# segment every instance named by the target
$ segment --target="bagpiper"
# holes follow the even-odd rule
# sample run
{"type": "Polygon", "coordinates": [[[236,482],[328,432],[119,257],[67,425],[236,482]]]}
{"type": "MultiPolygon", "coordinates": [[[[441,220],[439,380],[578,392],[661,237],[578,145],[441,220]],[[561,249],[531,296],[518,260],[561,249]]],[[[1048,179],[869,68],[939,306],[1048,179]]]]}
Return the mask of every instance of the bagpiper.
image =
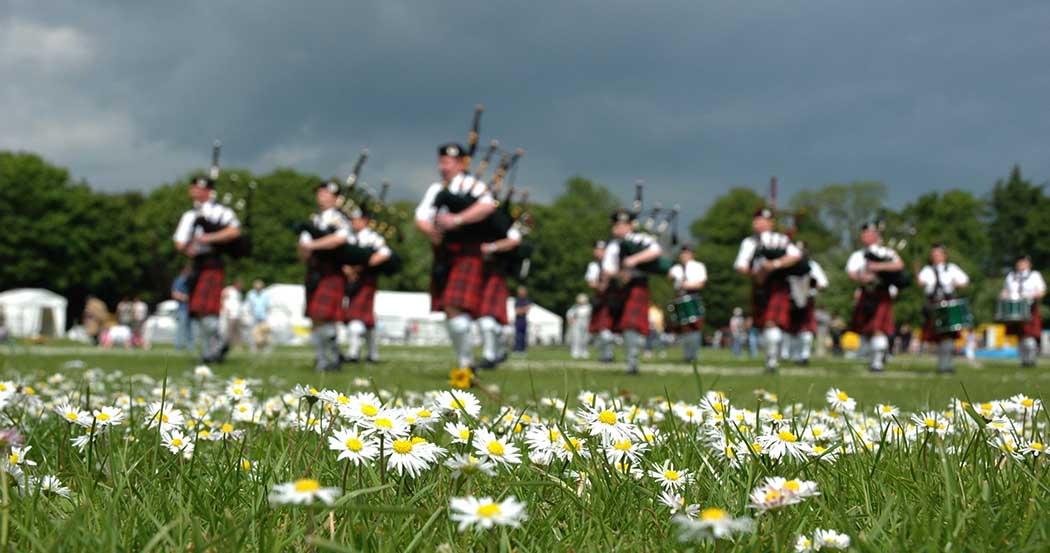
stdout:
{"type": "Polygon", "coordinates": [[[788,236],[774,230],[774,212],[768,208],[760,208],[753,213],[752,224],[753,234],[742,241],[734,264],[735,270],[752,278],[752,315],[754,327],[761,329],[763,346],[766,354],[765,365],[767,372],[773,373],[777,370],[783,332],[790,324],[791,298],[787,277],[797,270],[796,266],[802,259],[802,254],[788,236]]]}
{"type": "Polygon", "coordinates": [[[366,204],[356,204],[348,210],[351,228],[348,243],[355,246],[372,251],[366,263],[362,265],[343,265],[343,272],[347,279],[346,293],[347,299],[343,319],[347,326],[349,340],[346,358],[349,362],[355,363],[359,361],[363,341],[367,343],[366,361],[373,363],[378,362],[379,358],[375,322],[375,298],[378,288],[379,268],[391,258],[392,252],[383,236],[370,226],[371,214],[366,204]]]}
{"type": "Polygon", "coordinates": [[[864,338],[871,350],[870,369],[873,373],[883,371],[889,346],[889,337],[895,330],[893,304],[898,291],[908,283],[904,273],[904,264],[898,252],[882,244],[879,222],[873,221],[862,224],[860,238],[862,248],[852,253],[847,261],[846,270],[849,278],[861,286],[855,295],[856,300],[850,329],[864,338]]]}
{"type": "Polygon", "coordinates": [[[491,215],[495,208],[495,202],[485,183],[465,173],[465,149],[457,144],[449,143],[438,147],[438,167],[442,180],[434,183],[428,188],[416,210],[415,217],[416,227],[427,236],[435,247],[435,255],[431,278],[431,308],[435,311],[445,311],[446,324],[459,367],[473,367],[473,347],[470,334],[473,319],[480,314],[484,277],[481,234],[470,227],[491,215]]]}

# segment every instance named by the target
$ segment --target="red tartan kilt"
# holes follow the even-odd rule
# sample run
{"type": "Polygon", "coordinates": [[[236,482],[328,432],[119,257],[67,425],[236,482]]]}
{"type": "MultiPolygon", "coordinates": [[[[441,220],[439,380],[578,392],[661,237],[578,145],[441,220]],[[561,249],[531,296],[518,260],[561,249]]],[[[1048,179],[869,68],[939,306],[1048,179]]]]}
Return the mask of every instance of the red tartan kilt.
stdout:
{"type": "MultiPolygon", "coordinates": [[[[468,313],[476,319],[481,309],[483,282],[483,260],[479,250],[477,253],[471,252],[455,255],[452,259],[447,281],[436,307],[443,310],[452,307],[468,313]]],[[[436,305],[432,296],[432,309],[436,305]]]]}
{"type": "Polygon", "coordinates": [[[222,300],[221,296],[224,283],[224,267],[201,268],[189,302],[189,311],[194,317],[216,316],[220,313],[222,300]]]}
{"type": "Polygon", "coordinates": [[[373,273],[367,273],[359,277],[363,280],[354,295],[349,298],[348,304],[343,313],[343,320],[346,322],[355,321],[360,321],[369,329],[374,328],[375,324],[374,306],[375,298],[378,286],[378,277],[373,273]]]}
{"type": "Polygon", "coordinates": [[[862,290],[861,296],[855,305],[851,325],[851,330],[864,336],[868,336],[878,332],[891,336],[895,331],[895,324],[893,310],[893,301],[887,288],[879,288],[873,291],[862,290]],[[877,302],[874,311],[869,315],[865,307],[865,302],[877,302]]]}
{"type": "Polygon", "coordinates": [[[623,308],[618,318],[612,320],[612,329],[616,332],[622,332],[626,330],[632,330],[648,336],[650,332],[648,313],[650,300],[648,287],[646,283],[629,285],[626,289],[617,290],[616,295],[613,301],[623,300],[623,308]]]}
{"type": "Polygon", "coordinates": [[[754,327],[760,329],[771,324],[782,329],[788,328],[790,321],[790,313],[792,304],[789,283],[783,279],[774,279],[761,286],[754,286],[752,293],[752,308],[754,327]],[[761,305],[759,297],[762,291],[767,298],[761,305]]]}
{"type": "Polygon", "coordinates": [[[697,331],[701,331],[703,327],[704,323],[704,319],[702,317],[691,323],[688,323],[684,325],[679,325],[674,328],[673,331],[680,334],[685,333],[697,331]]]}
{"type": "Polygon", "coordinates": [[[594,334],[598,333],[604,330],[610,330],[612,327],[612,321],[608,306],[604,298],[600,298],[600,303],[596,306],[589,323],[588,332],[594,334]]]}
{"type": "Polygon", "coordinates": [[[492,317],[502,325],[508,325],[507,301],[509,293],[505,277],[501,272],[493,270],[485,270],[484,284],[480,309],[478,317],[492,317]]]}
{"type": "Polygon", "coordinates": [[[343,299],[345,292],[345,277],[340,273],[323,275],[307,301],[306,316],[316,321],[339,321],[341,315],[343,299]]]}
{"type": "Polygon", "coordinates": [[[1041,338],[1042,326],[1039,310],[1039,306],[1038,302],[1033,301],[1031,313],[1032,313],[1031,320],[1021,323],[1011,323],[1007,324],[1007,334],[1023,337],[1032,337],[1037,339],[1041,338]]]}
{"type": "MultiPolygon", "coordinates": [[[[816,329],[815,308],[815,301],[810,297],[805,307],[800,309],[796,308],[791,309],[790,316],[790,321],[787,329],[790,334],[797,334],[803,332],[808,332],[815,333],[816,329]]],[[[794,307],[794,302],[791,306],[794,307]]]]}

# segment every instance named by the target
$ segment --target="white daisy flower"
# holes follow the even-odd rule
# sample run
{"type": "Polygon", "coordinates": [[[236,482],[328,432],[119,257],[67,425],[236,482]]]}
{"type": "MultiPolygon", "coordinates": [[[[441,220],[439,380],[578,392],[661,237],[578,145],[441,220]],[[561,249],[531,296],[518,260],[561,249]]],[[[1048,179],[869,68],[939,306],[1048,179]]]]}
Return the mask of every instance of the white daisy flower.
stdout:
{"type": "Polygon", "coordinates": [[[480,429],[475,434],[473,441],[476,455],[487,458],[496,463],[506,466],[519,464],[521,461],[518,448],[504,438],[499,438],[491,432],[485,429],[480,429]]]}
{"type": "Polygon", "coordinates": [[[520,527],[522,522],[528,518],[525,509],[525,503],[519,502],[511,496],[498,503],[491,497],[476,498],[472,496],[467,497],[452,498],[450,502],[450,517],[453,522],[458,522],[458,531],[463,532],[472,527],[478,532],[499,526],[520,527]]]}
{"type": "Polygon", "coordinates": [[[848,535],[839,533],[834,530],[816,529],[814,533],[812,541],[815,550],[828,549],[847,549],[852,541],[848,535]]]}
{"type": "Polygon", "coordinates": [[[804,442],[800,441],[796,435],[787,429],[783,429],[774,434],[764,435],[758,437],[756,441],[761,448],[762,452],[771,458],[776,459],[780,459],[786,455],[797,460],[803,460],[812,451],[812,447],[804,442]]]}
{"type": "Polygon", "coordinates": [[[816,482],[795,479],[789,480],[779,477],[770,477],[765,479],[764,483],[753,490],[750,496],[750,506],[761,511],[765,511],[799,503],[809,497],[820,495],[816,482]]]}
{"type": "Polygon", "coordinates": [[[346,459],[355,466],[370,463],[379,455],[377,440],[373,437],[361,434],[356,426],[349,428],[343,428],[334,432],[328,439],[330,450],[339,452],[337,462],[346,459]]]}
{"type": "Polygon", "coordinates": [[[346,405],[340,405],[340,413],[354,422],[359,421],[372,419],[378,415],[383,406],[383,402],[374,394],[370,392],[360,392],[350,397],[350,402],[346,405]]]}
{"type": "Polygon", "coordinates": [[[735,534],[743,534],[751,531],[752,525],[751,519],[745,517],[735,518],[722,509],[714,508],[708,508],[701,511],[696,519],[680,514],[676,515],[671,519],[678,528],[678,537],[681,542],[699,542],[730,538],[735,534]]]}
{"type": "Polygon", "coordinates": [[[552,447],[553,454],[560,460],[565,461],[570,461],[574,459],[578,456],[588,460],[591,455],[590,450],[587,449],[585,439],[562,435],[559,440],[558,444],[552,447]]]}
{"type": "Polygon", "coordinates": [[[7,463],[12,466],[36,466],[37,463],[26,458],[26,455],[32,446],[19,447],[13,446],[7,459],[7,463]]]}
{"type": "Polygon", "coordinates": [[[55,406],[52,410],[60,416],[66,422],[83,426],[90,426],[92,418],[91,414],[87,411],[83,410],[71,403],[67,402],[55,406]]]}
{"type": "Polygon", "coordinates": [[[161,402],[154,402],[149,405],[146,421],[149,428],[155,427],[159,424],[162,430],[183,425],[185,420],[181,410],[172,407],[170,402],[163,403],[163,411],[161,402]]]}
{"type": "Polygon", "coordinates": [[[475,418],[480,414],[481,406],[477,398],[469,392],[460,390],[453,390],[451,391],[443,391],[438,394],[436,401],[436,406],[443,410],[454,413],[461,418],[464,416],[475,418]]]}
{"type": "Polygon", "coordinates": [[[116,426],[122,424],[124,419],[124,413],[120,408],[112,406],[104,406],[100,409],[97,409],[92,412],[92,416],[94,419],[94,424],[99,428],[111,426],[116,426]]]}
{"type": "Polygon", "coordinates": [[[404,419],[399,410],[389,409],[384,409],[376,414],[373,418],[361,420],[361,425],[373,433],[383,436],[389,439],[401,438],[407,436],[410,431],[410,426],[404,419]]]}
{"type": "Polygon", "coordinates": [[[827,392],[825,398],[832,410],[842,413],[854,412],[856,406],[856,401],[845,392],[837,388],[830,388],[827,392]]]}
{"type": "Polygon", "coordinates": [[[577,412],[577,416],[581,424],[585,426],[589,435],[600,437],[604,440],[621,440],[631,435],[636,427],[624,421],[624,416],[609,408],[600,409],[583,406],[577,412]]]}
{"type": "Polygon", "coordinates": [[[341,493],[338,487],[322,487],[318,480],[306,478],[292,482],[275,485],[269,495],[269,502],[274,505],[294,504],[299,505],[309,505],[319,500],[326,505],[334,503],[341,493]]]}
{"type": "Polygon", "coordinates": [[[1047,453],[1045,444],[1037,441],[1031,441],[1023,444],[1019,449],[1020,453],[1030,455],[1034,457],[1038,457],[1047,453]]]}
{"type": "Polygon", "coordinates": [[[198,365],[194,370],[194,376],[201,379],[209,379],[214,376],[212,370],[208,366],[204,365],[198,365]]]}
{"type": "Polygon", "coordinates": [[[882,419],[893,419],[900,416],[899,410],[896,406],[889,404],[878,404],[876,407],[876,412],[878,416],[882,419]]]}
{"type": "Polygon", "coordinates": [[[485,458],[478,458],[468,454],[458,454],[445,461],[444,466],[452,470],[452,474],[453,479],[463,476],[470,476],[479,474],[483,474],[487,476],[494,476],[496,465],[485,458]]]}
{"type": "Polygon", "coordinates": [[[452,443],[463,444],[469,444],[472,432],[471,429],[464,424],[450,421],[445,424],[444,429],[452,438],[452,443]]]}
{"type": "Polygon", "coordinates": [[[693,477],[691,473],[688,469],[675,469],[671,462],[667,459],[664,463],[649,471],[649,475],[657,481],[666,491],[675,492],[691,482],[693,477]]]}
{"type": "Polygon", "coordinates": [[[796,553],[809,553],[815,551],[813,541],[808,537],[804,535],[799,535],[795,543],[795,549],[794,549],[796,553]]]}
{"type": "Polygon", "coordinates": [[[658,501],[670,509],[670,514],[674,515],[679,512],[690,518],[696,518],[700,511],[700,506],[696,504],[686,504],[684,496],[670,492],[662,491],[658,496],[658,501]]]}
{"type": "Polygon", "coordinates": [[[433,450],[425,445],[415,445],[410,439],[398,438],[393,441],[390,448],[390,452],[387,462],[388,469],[396,471],[400,475],[407,474],[412,477],[417,477],[429,468],[436,461],[433,450]]]}
{"type": "Polygon", "coordinates": [[[608,442],[604,449],[606,457],[610,464],[615,464],[628,463],[637,464],[648,449],[648,443],[643,441],[639,442],[626,437],[620,440],[608,442]]]}
{"type": "Polygon", "coordinates": [[[180,453],[186,458],[191,458],[195,447],[192,439],[183,434],[182,431],[176,428],[172,428],[162,434],[162,445],[168,449],[171,453],[176,454],[180,453]]]}
{"type": "Polygon", "coordinates": [[[944,436],[949,432],[951,423],[939,413],[935,411],[928,411],[916,414],[913,414],[910,419],[918,428],[922,432],[935,432],[940,436],[944,436]]]}
{"type": "Polygon", "coordinates": [[[71,490],[67,487],[63,485],[61,481],[55,476],[51,475],[45,475],[35,482],[38,484],[41,493],[52,494],[67,498],[69,498],[71,494],[71,490]]]}

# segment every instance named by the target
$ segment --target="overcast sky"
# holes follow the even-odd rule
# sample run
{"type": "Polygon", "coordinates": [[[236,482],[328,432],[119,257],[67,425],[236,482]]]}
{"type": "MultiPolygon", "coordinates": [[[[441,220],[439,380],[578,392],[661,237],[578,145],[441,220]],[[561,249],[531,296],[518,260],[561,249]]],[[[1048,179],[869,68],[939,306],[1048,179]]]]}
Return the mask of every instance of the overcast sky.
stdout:
{"type": "Polygon", "coordinates": [[[982,194],[1016,162],[1038,183],[1050,176],[1050,39],[1050,2],[797,1],[567,2],[244,1],[110,2],[0,0],[0,149],[36,151],[101,190],[146,189],[208,164],[211,139],[224,140],[224,163],[265,172],[281,164],[324,175],[345,175],[361,146],[373,151],[363,177],[369,182],[390,179],[394,198],[416,198],[434,177],[434,145],[447,139],[463,140],[474,103],[486,105],[482,136],[526,149],[518,180],[540,199],[550,199],[571,174],[589,176],[629,198],[635,178],[648,181],[650,198],[682,203],[688,216],[697,214],[729,186],[746,185],[765,191],[770,175],[779,175],[782,195],[833,182],[875,179],[886,183],[897,206],[926,191],[959,186],[982,194]]]}

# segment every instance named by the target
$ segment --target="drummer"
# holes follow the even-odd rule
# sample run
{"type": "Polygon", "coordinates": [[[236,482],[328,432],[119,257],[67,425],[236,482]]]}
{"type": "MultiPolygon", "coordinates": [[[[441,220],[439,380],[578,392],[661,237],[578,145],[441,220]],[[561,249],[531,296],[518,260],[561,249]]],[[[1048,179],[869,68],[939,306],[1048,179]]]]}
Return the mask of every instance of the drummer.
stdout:
{"type": "MultiPolygon", "coordinates": [[[[673,330],[678,334],[683,348],[684,361],[689,362],[696,362],[701,346],[701,332],[704,321],[699,311],[700,302],[699,293],[706,283],[707,277],[707,271],[704,264],[694,259],[693,245],[687,243],[681,246],[678,257],[678,263],[673,266],[668,273],[668,277],[673,281],[675,292],[675,306],[686,303],[692,307],[691,314],[698,317],[692,321],[677,324],[673,330]]],[[[680,316],[683,314],[675,310],[676,315],[680,316]]]]}
{"type": "Polygon", "coordinates": [[[943,244],[934,244],[929,252],[929,263],[919,271],[917,279],[925,294],[926,304],[924,309],[925,321],[921,337],[925,343],[935,343],[937,348],[938,371],[942,373],[954,373],[954,341],[960,336],[958,331],[938,332],[935,326],[936,310],[941,302],[956,299],[958,290],[969,285],[969,277],[959,266],[948,261],[946,249],[943,244]]]}
{"type": "Polygon", "coordinates": [[[1000,298],[1004,300],[1025,300],[1031,303],[1030,311],[1031,315],[1029,320],[1007,325],[1007,333],[1020,337],[1019,350],[1022,367],[1035,367],[1037,354],[1037,345],[1042,329],[1039,308],[1039,303],[1046,293],[1046,284],[1039,271],[1033,270],[1031,258],[1027,255],[1023,255],[1016,260],[1015,270],[1010,272],[1006,277],[1000,298]]]}

